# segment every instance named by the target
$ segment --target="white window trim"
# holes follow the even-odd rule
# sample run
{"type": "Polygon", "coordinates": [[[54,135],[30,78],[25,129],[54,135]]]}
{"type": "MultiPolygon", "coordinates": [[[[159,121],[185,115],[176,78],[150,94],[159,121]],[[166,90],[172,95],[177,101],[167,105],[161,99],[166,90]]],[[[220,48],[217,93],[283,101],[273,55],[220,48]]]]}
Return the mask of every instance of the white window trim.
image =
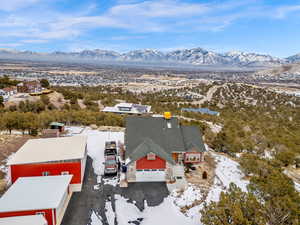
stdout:
{"type": "Polygon", "coordinates": [[[50,172],[48,171],[43,171],[42,174],[42,176],[49,176],[50,174],[50,172]]]}
{"type": "Polygon", "coordinates": [[[45,217],[45,212],[36,212],[36,215],[41,215],[45,217]]]}

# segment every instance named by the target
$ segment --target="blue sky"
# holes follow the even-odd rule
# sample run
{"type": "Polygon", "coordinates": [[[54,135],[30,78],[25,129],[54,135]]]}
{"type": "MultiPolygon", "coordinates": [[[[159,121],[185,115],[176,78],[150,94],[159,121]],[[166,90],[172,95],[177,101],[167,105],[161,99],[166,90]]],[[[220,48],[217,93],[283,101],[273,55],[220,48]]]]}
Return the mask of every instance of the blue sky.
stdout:
{"type": "Polygon", "coordinates": [[[7,48],[45,52],[58,51],[79,51],[85,49],[105,49],[123,52],[136,49],[152,48],[164,51],[186,48],[200,47],[219,52],[234,50],[263,53],[269,54],[280,57],[286,57],[300,52],[300,0],[216,0],[212,1],[204,0],[150,0],[146,1],[138,0],[1,0],[0,9],[0,48],[7,48]]]}

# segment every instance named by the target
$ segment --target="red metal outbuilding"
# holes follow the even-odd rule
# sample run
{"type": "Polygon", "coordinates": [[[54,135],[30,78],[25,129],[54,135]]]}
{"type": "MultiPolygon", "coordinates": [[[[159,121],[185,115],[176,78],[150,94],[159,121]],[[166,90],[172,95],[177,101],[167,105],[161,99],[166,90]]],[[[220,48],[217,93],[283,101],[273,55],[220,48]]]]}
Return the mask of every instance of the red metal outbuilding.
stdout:
{"type": "Polygon", "coordinates": [[[13,183],[20,177],[43,176],[65,175],[69,174],[73,175],[71,182],[72,191],[81,191],[83,181],[87,155],[86,148],[86,136],[74,136],[72,137],[67,137],[44,139],[33,139],[26,142],[8,162],[10,173],[11,183],[13,183]]]}
{"type": "Polygon", "coordinates": [[[48,225],[59,225],[61,222],[66,209],[72,194],[70,190],[70,182],[72,178],[72,175],[62,175],[60,176],[34,177],[29,177],[19,178],[0,199],[0,218],[17,217],[36,215],[42,215],[47,221],[48,225]]]}

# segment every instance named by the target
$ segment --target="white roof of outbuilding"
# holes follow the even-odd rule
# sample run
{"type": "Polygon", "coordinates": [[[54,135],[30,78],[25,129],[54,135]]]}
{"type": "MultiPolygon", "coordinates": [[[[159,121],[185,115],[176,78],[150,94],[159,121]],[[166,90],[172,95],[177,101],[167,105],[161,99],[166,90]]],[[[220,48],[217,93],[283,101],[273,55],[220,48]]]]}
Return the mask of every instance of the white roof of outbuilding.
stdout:
{"type": "Polygon", "coordinates": [[[75,136],[71,137],[64,137],[44,139],[32,139],[27,141],[13,156],[8,162],[7,165],[23,164],[45,162],[58,161],[65,160],[80,159],[84,158],[87,138],[86,136],[75,136]]]}
{"type": "Polygon", "coordinates": [[[54,176],[32,177],[23,177],[18,179],[8,190],[0,199],[0,212],[11,212],[31,210],[50,209],[54,209],[58,207],[72,179],[72,175],[61,175],[59,176],[54,176]]]}
{"type": "Polygon", "coordinates": [[[0,218],[0,225],[47,225],[47,222],[43,215],[32,215],[30,216],[24,216],[12,217],[0,218]]]}
{"type": "Polygon", "coordinates": [[[114,106],[116,107],[132,107],[133,105],[133,103],[120,103],[116,105],[114,106]]]}

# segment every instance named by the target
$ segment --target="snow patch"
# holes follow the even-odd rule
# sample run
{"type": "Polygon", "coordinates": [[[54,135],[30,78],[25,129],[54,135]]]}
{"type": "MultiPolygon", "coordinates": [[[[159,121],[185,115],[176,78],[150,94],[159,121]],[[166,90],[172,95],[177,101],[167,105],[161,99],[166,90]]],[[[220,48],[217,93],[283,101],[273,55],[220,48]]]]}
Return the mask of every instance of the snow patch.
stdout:
{"type": "Polygon", "coordinates": [[[124,132],[118,132],[104,131],[92,130],[91,128],[87,127],[86,128],[80,127],[67,127],[68,133],[70,136],[79,135],[86,135],[87,137],[87,150],[88,154],[93,160],[93,166],[95,174],[99,175],[103,175],[104,173],[104,158],[105,142],[108,141],[115,141],[118,143],[124,143],[124,132]]]}
{"type": "Polygon", "coordinates": [[[110,201],[107,201],[105,204],[105,214],[109,225],[114,225],[115,218],[115,214],[112,208],[112,205],[110,201]]]}
{"type": "Polygon", "coordinates": [[[101,216],[97,214],[93,211],[91,215],[91,221],[90,225],[103,225],[101,216]]]}
{"type": "Polygon", "coordinates": [[[300,192],[300,183],[294,182],[294,184],[296,191],[300,192]]]}
{"type": "Polygon", "coordinates": [[[189,184],[189,186],[182,192],[184,193],[180,193],[180,191],[176,190],[171,193],[171,195],[175,197],[174,203],[178,206],[181,207],[187,206],[191,206],[195,201],[200,200],[203,198],[203,194],[202,194],[200,189],[195,186],[191,184],[189,184]]]}
{"type": "Polygon", "coordinates": [[[144,211],[140,211],[135,205],[129,202],[121,196],[117,195],[116,198],[116,212],[118,224],[124,225],[130,222],[135,221],[141,221],[140,224],[143,225],[164,224],[181,225],[185,224],[186,225],[198,225],[200,221],[193,221],[188,218],[182,214],[179,210],[179,208],[174,205],[172,197],[168,197],[164,199],[163,203],[155,207],[149,207],[145,202],[145,207],[144,211]]]}
{"type": "Polygon", "coordinates": [[[114,178],[103,178],[104,184],[107,185],[117,186],[119,183],[119,179],[116,177],[112,177],[114,178]]]}
{"type": "Polygon", "coordinates": [[[209,126],[212,132],[217,134],[218,133],[222,130],[223,126],[221,125],[215,124],[211,122],[207,121],[205,121],[209,126]]]}
{"type": "Polygon", "coordinates": [[[66,133],[67,132],[66,136],[72,136],[77,135],[82,133],[86,127],[83,127],[79,126],[81,127],[71,126],[66,126],[65,129],[66,133]]]}
{"type": "Polygon", "coordinates": [[[216,171],[216,178],[219,179],[225,188],[229,188],[230,183],[235,183],[242,191],[247,192],[247,186],[249,183],[249,181],[243,179],[244,175],[242,171],[239,168],[239,164],[233,160],[223,155],[215,154],[217,153],[212,153],[217,163],[216,171]]]}

